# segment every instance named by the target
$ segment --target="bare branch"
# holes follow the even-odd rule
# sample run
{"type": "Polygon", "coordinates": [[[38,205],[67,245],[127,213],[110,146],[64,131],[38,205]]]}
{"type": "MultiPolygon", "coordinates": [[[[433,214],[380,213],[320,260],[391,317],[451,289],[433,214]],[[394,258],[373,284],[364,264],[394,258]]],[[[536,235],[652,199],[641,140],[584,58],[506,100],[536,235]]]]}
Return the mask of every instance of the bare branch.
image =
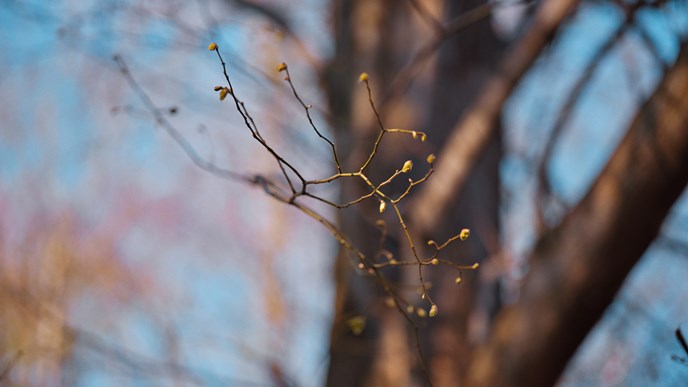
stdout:
{"type": "Polygon", "coordinates": [[[541,237],[531,257],[532,266],[517,303],[506,308],[497,318],[493,335],[488,343],[477,352],[470,368],[469,385],[530,386],[552,386],[574,352],[610,303],[629,272],[658,234],[665,217],[688,183],[688,82],[688,44],[684,43],[678,60],[654,93],[636,115],[626,135],[588,193],[555,230],[541,237]]]}
{"type": "Polygon", "coordinates": [[[621,24],[606,42],[595,54],[588,63],[582,74],[569,94],[560,112],[544,147],[544,152],[539,163],[537,172],[538,180],[538,184],[536,192],[536,202],[537,208],[536,219],[536,229],[541,232],[547,228],[543,213],[543,206],[547,199],[551,197],[552,191],[549,179],[547,175],[547,168],[550,162],[554,148],[573,112],[575,107],[596,71],[609,53],[617,44],[626,32],[631,28],[630,19],[627,19],[627,21],[621,24]]]}
{"type": "Polygon", "coordinates": [[[564,19],[578,5],[578,0],[559,0],[543,2],[539,7],[528,30],[513,49],[507,54],[498,71],[488,82],[474,104],[455,126],[441,154],[435,178],[427,183],[417,197],[410,215],[421,235],[428,234],[462,189],[479,155],[495,133],[496,125],[502,106],[519,80],[530,67],[541,51],[560,27],[564,19]]]}

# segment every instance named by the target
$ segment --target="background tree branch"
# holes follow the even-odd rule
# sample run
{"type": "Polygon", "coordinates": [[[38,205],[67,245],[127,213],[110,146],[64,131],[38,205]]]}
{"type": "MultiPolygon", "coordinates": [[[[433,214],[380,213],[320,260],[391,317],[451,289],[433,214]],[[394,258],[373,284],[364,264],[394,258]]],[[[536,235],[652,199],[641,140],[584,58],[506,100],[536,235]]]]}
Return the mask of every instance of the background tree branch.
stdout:
{"type": "Polygon", "coordinates": [[[487,83],[473,105],[456,124],[444,146],[438,160],[436,175],[418,194],[410,216],[421,235],[429,235],[443,214],[452,204],[457,194],[461,192],[471,171],[477,160],[479,155],[486,147],[495,133],[496,123],[504,103],[517,83],[536,59],[541,51],[560,27],[565,18],[578,4],[577,0],[544,1],[538,9],[528,30],[510,52],[506,56],[498,71],[487,83]]]}
{"type": "Polygon", "coordinates": [[[492,336],[488,343],[477,352],[470,368],[469,386],[550,386],[554,384],[576,349],[610,303],[630,270],[657,235],[665,217],[688,182],[688,83],[688,46],[684,43],[678,60],[656,91],[638,113],[626,135],[609,162],[585,197],[555,230],[541,237],[531,257],[532,267],[523,287],[520,301],[506,308],[497,318],[492,336]]]}

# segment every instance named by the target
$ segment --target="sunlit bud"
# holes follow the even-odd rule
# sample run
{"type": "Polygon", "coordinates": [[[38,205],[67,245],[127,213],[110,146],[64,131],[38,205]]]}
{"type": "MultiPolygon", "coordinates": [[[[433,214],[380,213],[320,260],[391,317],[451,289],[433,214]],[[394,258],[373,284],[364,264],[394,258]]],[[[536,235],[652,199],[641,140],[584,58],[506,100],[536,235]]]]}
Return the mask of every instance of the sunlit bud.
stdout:
{"type": "Polygon", "coordinates": [[[426,159],[427,163],[432,164],[436,160],[436,156],[433,154],[429,154],[426,159]]]}
{"type": "Polygon", "coordinates": [[[365,327],[366,323],[366,317],[364,316],[356,316],[347,320],[347,324],[351,330],[353,334],[357,336],[361,334],[365,327]]]}
{"type": "Polygon", "coordinates": [[[461,277],[457,277],[456,279],[455,277],[455,282],[457,285],[461,283],[462,282],[462,278],[461,277]]]}
{"type": "Polygon", "coordinates": [[[387,297],[385,301],[385,303],[388,307],[393,308],[395,306],[395,302],[393,298],[391,297],[387,297]]]}
{"type": "Polygon", "coordinates": [[[388,262],[393,265],[399,264],[398,263],[398,261],[396,259],[392,259],[388,262]]]}
{"type": "Polygon", "coordinates": [[[226,98],[229,93],[229,89],[225,87],[220,90],[219,97],[222,102],[225,98],[226,98]]]}
{"type": "Polygon", "coordinates": [[[413,139],[416,139],[418,134],[416,131],[412,131],[412,135],[413,139]]]}
{"type": "Polygon", "coordinates": [[[439,263],[439,262],[438,258],[434,258],[433,260],[432,258],[431,264],[434,265],[438,265],[439,263]]]}
{"type": "Polygon", "coordinates": [[[217,49],[218,47],[216,43],[214,42],[213,42],[209,44],[208,49],[208,50],[213,51],[217,49]]]}
{"type": "Polygon", "coordinates": [[[421,136],[421,141],[424,142],[426,141],[427,137],[428,136],[424,133],[422,133],[421,136]]]}
{"type": "Polygon", "coordinates": [[[462,229],[459,235],[460,239],[463,240],[467,240],[470,235],[470,230],[466,228],[465,228],[463,229],[462,229]]]}
{"type": "Polygon", "coordinates": [[[435,241],[433,240],[428,240],[427,243],[427,245],[431,245],[435,244],[435,241]]]}
{"type": "Polygon", "coordinates": [[[433,304],[429,312],[429,316],[431,317],[435,317],[437,315],[438,311],[438,310],[437,306],[433,304]]]}
{"type": "Polygon", "coordinates": [[[364,270],[365,266],[363,263],[359,263],[358,266],[358,268],[362,270],[363,268],[364,270]]]}
{"type": "Polygon", "coordinates": [[[369,75],[365,72],[364,72],[359,75],[359,79],[361,82],[365,82],[368,81],[369,77],[369,75]]]}
{"type": "Polygon", "coordinates": [[[412,305],[408,305],[406,309],[407,312],[409,313],[413,313],[414,311],[414,307],[412,305]]]}
{"type": "Polygon", "coordinates": [[[224,87],[220,86],[215,86],[214,89],[214,91],[219,91],[224,87]]]}
{"type": "Polygon", "coordinates": [[[287,67],[286,63],[280,63],[277,68],[278,73],[279,72],[283,71],[287,69],[287,67]]]}
{"type": "Polygon", "coordinates": [[[427,312],[426,311],[426,310],[422,308],[418,308],[416,312],[418,316],[422,318],[426,317],[427,312]]]}
{"type": "Polygon", "coordinates": [[[382,213],[385,211],[386,207],[386,202],[382,201],[381,200],[379,207],[379,212],[382,213]]]}
{"type": "Polygon", "coordinates": [[[471,267],[471,269],[475,269],[474,270],[478,268],[479,268],[479,263],[474,263],[471,267]]]}
{"type": "Polygon", "coordinates": [[[404,164],[401,171],[404,173],[406,173],[412,170],[413,164],[411,160],[407,160],[404,164]]]}

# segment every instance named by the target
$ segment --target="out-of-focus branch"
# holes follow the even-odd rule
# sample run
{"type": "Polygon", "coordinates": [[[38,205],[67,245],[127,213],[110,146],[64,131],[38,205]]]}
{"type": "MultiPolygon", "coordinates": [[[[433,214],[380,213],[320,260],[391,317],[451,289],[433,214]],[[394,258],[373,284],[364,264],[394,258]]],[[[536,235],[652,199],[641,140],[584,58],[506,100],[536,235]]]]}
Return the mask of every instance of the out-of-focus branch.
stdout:
{"type": "Polygon", "coordinates": [[[547,199],[551,198],[552,188],[547,173],[547,168],[550,162],[554,148],[563,131],[564,127],[568,123],[576,105],[594,75],[604,59],[615,46],[627,31],[633,26],[628,19],[618,27],[616,31],[594,55],[591,59],[573,88],[569,94],[554,124],[549,137],[544,147],[544,151],[537,169],[538,184],[536,192],[536,229],[539,233],[548,228],[544,218],[543,206],[547,199]]]}
{"type": "Polygon", "coordinates": [[[6,379],[9,373],[13,367],[15,365],[22,355],[22,351],[18,351],[9,359],[0,372],[0,382],[1,382],[6,379]]]}
{"type": "Polygon", "coordinates": [[[531,66],[541,51],[559,28],[565,18],[578,4],[578,0],[554,0],[541,3],[528,30],[512,50],[507,54],[498,71],[488,82],[474,104],[456,125],[442,151],[442,156],[438,158],[437,174],[434,179],[429,181],[417,197],[410,215],[421,235],[428,235],[433,227],[451,205],[463,187],[478,157],[488,144],[490,139],[495,133],[495,123],[500,114],[502,106],[519,80],[531,66]]]}
{"type": "Polygon", "coordinates": [[[257,13],[271,22],[288,34],[292,34],[291,23],[276,9],[264,4],[260,4],[250,0],[226,0],[230,3],[238,7],[257,13]]]}
{"type": "Polygon", "coordinates": [[[662,65],[666,68],[665,64],[661,62],[661,56],[644,29],[634,23],[637,11],[642,7],[651,6],[656,7],[663,2],[648,4],[641,2],[631,4],[618,4],[626,19],[617,27],[615,33],[598,50],[591,59],[566,100],[554,124],[546,144],[537,170],[538,184],[536,192],[536,230],[540,233],[549,227],[544,220],[543,207],[548,199],[552,199],[552,188],[547,173],[547,168],[550,162],[554,148],[565,126],[569,121],[575,107],[590,81],[604,59],[628,31],[636,31],[645,45],[662,65]]]}
{"type": "Polygon", "coordinates": [[[688,43],[684,43],[678,60],[654,93],[636,115],[626,135],[586,196],[568,215],[559,227],[541,237],[531,257],[532,267],[523,287],[520,300],[503,311],[497,318],[491,340],[476,353],[470,368],[469,386],[550,386],[554,384],[574,352],[611,302],[628,273],[656,237],[667,214],[688,183],[688,98],[688,43]]]}
{"type": "Polygon", "coordinates": [[[430,27],[434,29],[437,35],[441,35],[445,33],[445,29],[440,20],[434,17],[430,11],[421,3],[417,0],[407,0],[416,12],[430,27]]]}
{"type": "Polygon", "coordinates": [[[278,9],[266,4],[260,4],[254,1],[248,0],[226,0],[227,2],[236,6],[237,7],[256,13],[270,22],[287,36],[292,39],[303,56],[310,65],[318,68],[320,65],[314,56],[304,43],[293,30],[291,21],[285,17],[283,12],[278,9]]]}
{"type": "Polygon", "coordinates": [[[576,105],[602,61],[624,36],[628,31],[636,31],[642,42],[666,71],[667,65],[662,62],[662,57],[657,50],[656,46],[643,28],[635,23],[635,17],[638,10],[643,7],[657,7],[664,2],[660,1],[652,4],[648,4],[641,2],[630,4],[616,3],[624,14],[625,20],[618,26],[616,31],[595,54],[583,71],[583,75],[579,78],[563,106],[553,126],[537,170],[538,183],[535,202],[537,206],[535,222],[538,235],[550,227],[544,219],[543,206],[552,198],[552,187],[547,174],[547,167],[551,160],[555,145],[570,118],[576,105]]]}
{"type": "Polygon", "coordinates": [[[685,258],[688,258],[688,240],[681,239],[665,234],[658,238],[655,242],[657,244],[661,247],[669,251],[679,254],[685,258]]]}
{"type": "MultiPolygon", "coordinates": [[[[474,24],[490,16],[495,8],[495,3],[491,2],[480,5],[454,18],[444,25],[435,19],[419,4],[414,0],[411,3],[420,15],[432,25],[435,32],[434,37],[422,45],[415,53],[410,61],[399,71],[386,94],[384,100],[386,101],[405,92],[409,87],[420,71],[423,64],[427,62],[437,51],[444,42],[460,33],[465,29],[474,24]]],[[[516,0],[513,5],[521,4],[521,0],[516,0]]]]}

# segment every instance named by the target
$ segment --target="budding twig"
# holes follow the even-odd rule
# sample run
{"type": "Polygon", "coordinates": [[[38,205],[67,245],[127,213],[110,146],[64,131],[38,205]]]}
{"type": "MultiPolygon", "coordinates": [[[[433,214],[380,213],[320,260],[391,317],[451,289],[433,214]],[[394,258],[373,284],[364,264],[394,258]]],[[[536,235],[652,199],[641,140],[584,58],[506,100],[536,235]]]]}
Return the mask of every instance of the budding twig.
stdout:
{"type": "MultiPolygon", "coordinates": [[[[115,57],[121,72],[160,126],[172,137],[197,166],[219,177],[240,181],[261,187],[266,194],[283,203],[290,205],[321,224],[335,239],[362,272],[374,278],[388,296],[389,304],[397,309],[413,328],[422,369],[427,377],[427,371],[419,340],[419,329],[413,318],[435,317],[440,309],[432,300],[429,293],[430,286],[423,277],[423,266],[448,265],[458,270],[457,284],[461,282],[462,270],[473,270],[478,268],[478,263],[469,266],[459,265],[438,255],[454,241],[467,239],[470,233],[466,228],[440,245],[431,240],[427,243],[436,249],[431,256],[423,258],[417,249],[399,205],[411,192],[413,188],[427,181],[434,172],[434,162],[436,158],[432,153],[426,157],[427,169],[423,177],[417,180],[409,178],[407,188],[395,198],[385,192],[387,186],[402,175],[411,172],[414,167],[412,160],[406,161],[401,168],[396,170],[381,182],[375,183],[366,174],[366,170],[374,161],[385,135],[409,135],[415,139],[426,140],[427,134],[421,131],[384,127],[381,117],[375,106],[367,72],[362,73],[358,79],[366,86],[369,104],[375,116],[379,131],[370,153],[359,168],[351,172],[343,171],[335,145],[316,126],[310,113],[312,106],[305,103],[297,91],[286,64],[282,62],[276,69],[285,73],[285,78],[295,98],[304,110],[310,125],[316,135],[329,145],[337,173],[325,178],[308,180],[291,164],[271,146],[261,133],[258,126],[233,86],[224,60],[216,43],[211,43],[207,48],[216,53],[221,64],[226,86],[216,86],[214,90],[218,92],[221,100],[231,97],[233,104],[251,135],[276,161],[289,190],[261,175],[244,175],[221,168],[200,156],[192,146],[165,117],[134,79],[121,58],[115,57]],[[342,210],[369,200],[377,200],[380,217],[384,215],[386,209],[391,206],[396,220],[413,257],[409,260],[398,259],[384,247],[389,230],[383,218],[376,222],[381,234],[378,249],[374,256],[369,257],[348,238],[335,224],[301,201],[301,197],[315,200],[337,209],[342,210]],[[383,274],[382,270],[389,267],[417,265],[421,299],[430,303],[429,311],[422,307],[416,307],[403,299],[393,285],[383,274]],[[368,188],[366,193],[341,205],[309,191],[307,187],[335,182],[340,179],[358,179],[368,188]],[[295,186],[292,176],[297,176],[300,187],[295,186]]],[[[355,326],[361,331],[365,325],[359,322],[355,326]]]]}

